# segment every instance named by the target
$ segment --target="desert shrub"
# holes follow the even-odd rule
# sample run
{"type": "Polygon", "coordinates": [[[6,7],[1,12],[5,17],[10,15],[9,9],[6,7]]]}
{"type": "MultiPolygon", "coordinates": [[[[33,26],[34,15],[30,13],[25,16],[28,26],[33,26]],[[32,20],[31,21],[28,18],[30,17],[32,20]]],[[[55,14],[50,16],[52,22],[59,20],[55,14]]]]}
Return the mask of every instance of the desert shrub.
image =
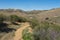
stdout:
{"type": "Polygon", "coordinates": [[[27,29],[25,29],[22,34],[23,36],[23,40],[33,40],[33,37],[31,33],[27,31],[29,30],[27,29]]]}
{"type": "Polygon", "coordinates": [[[34,19],[29,20],[31,27],[31,28],[35,28],[36,26],[40,26],[40,25],[37,19],[36,18],[32,18],[34,19]]]}
{"type": "Polygon", "coordinates": [[[26,22],[28,20],[26,18],[17,16],[18,15],[11,15],[10,18],[11,22],[26,22]]]}
{"type": "Polygon", "coordinates": [[[36,26],[33,31],[34,39],[35,40],[47,40],[47,37],[46,39],[44,38],[47,33],[47,30],[49,26],[48,27],[48,23],[43,23],[45,24],[41,23],[40,26],[36,26]]]}
{"type": "Polygon", "coordinates": [[[60,35],[60,26],[56,24],[52,24],[47,21],[46,21],[39,23],[38,20],[34,19],[33,19],[31,20],[30,21],[31,27],[33,28],[33,32],[34,40],[56,40],[60,40],[59,37],[60,39],[60,36],[57,35],[60,35]]]}
{"type": "Polygon", "coordinates": [[[23,17],[19,17],[19,20],[17,21],[22,22],[27,22],[29,20],[27,18],[23,17]]]}
{"type": "Polygon", "coordinates": [[[1,14],[0,15],[0,23],[4,23],[2,22],[5,21],[5,15],[1,14]]]}
{"type": "Polygon", "coordinates": [[[47,18],[46,16],[45,20],[49,20],[48,16],[47,18]]]}
{"type": "Polygon", "coordinates": [[[8,28],[8,24],[4,23],[5,20],[6,22],[5,18],[6,20],[6,16],[2,14],[0,14],[0,32],[6,32],[5,28],[6,30],[8,28]]]}
{"type": "Polygon", "coordinates": [[[43,22],[39,24],[41,25],[40,26],[36,26],[33,30],[34,40],[56,40],[60,40],[59,37],[60,39],[60,36],[57,35],[60,35],[60,26],[55,24],[51,24],[47,22],[43,22]]]}
{"type": "Polygon", "coordinates": [[[17,15],[10,15],[10,21],[13,22],[17,21],[19,18],[17,15]]]}

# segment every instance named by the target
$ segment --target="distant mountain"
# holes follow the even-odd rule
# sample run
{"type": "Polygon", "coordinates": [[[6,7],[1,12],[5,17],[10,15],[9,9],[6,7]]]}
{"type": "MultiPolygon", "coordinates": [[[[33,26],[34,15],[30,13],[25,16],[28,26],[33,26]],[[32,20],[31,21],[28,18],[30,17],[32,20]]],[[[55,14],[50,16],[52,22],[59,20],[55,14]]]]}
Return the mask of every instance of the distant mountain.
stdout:
{"type": "Polygon", "coordinates": [[[24,17],[30,18],[33,17],[31,18],[36,18],[41,21],[41,20],[45,20],[45,18],[49,18],[49,19],[53,18],[58,17],[60,16],[60,8],[52,8],[54,9],[46,10],[38,10],[26,11],[18,9],[0,9],[0,14],[3,14],[8,16],[9,15],[16,15],[24,17]]]}

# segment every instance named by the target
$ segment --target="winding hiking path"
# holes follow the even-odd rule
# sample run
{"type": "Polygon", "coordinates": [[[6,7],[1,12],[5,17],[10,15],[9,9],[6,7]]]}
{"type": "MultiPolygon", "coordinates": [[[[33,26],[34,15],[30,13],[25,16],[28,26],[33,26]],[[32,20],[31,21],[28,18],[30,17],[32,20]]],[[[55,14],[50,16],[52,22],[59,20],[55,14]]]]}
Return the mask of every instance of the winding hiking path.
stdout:
{"type": "MultiPolygon", "coordinates": [[[[29,29],[31,29],[29,26],[31,25],[27,22],[24,23],[23,22],[18,30],[17,28],[17,32],[16,30],[14,40],[23,40],[22,35],[22,33],[25,28],[29,27],[29,29]]],[[[31,33],[31,30],[30,31],[31,33]]]]}

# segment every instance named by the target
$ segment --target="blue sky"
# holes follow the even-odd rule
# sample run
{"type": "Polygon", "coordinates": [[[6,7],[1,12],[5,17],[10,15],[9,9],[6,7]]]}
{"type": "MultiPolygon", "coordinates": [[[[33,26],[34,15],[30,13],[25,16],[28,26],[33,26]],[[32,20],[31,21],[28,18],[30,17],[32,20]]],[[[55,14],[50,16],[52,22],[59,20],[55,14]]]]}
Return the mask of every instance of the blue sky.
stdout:
{"type": "Polygon", "coordinates": [[[12,8],[25,10],[45,10],[53,8],[59,8],[60,6],[60,0],[0,0],[0,9],[12,8]]]}

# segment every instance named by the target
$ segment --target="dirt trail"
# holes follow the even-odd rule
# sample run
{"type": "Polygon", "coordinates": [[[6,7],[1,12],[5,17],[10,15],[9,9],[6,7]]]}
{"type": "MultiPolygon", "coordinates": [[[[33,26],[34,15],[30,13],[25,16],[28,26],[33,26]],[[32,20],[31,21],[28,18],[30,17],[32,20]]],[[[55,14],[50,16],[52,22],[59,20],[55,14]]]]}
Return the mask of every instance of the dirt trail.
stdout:
{"type": "MultiPolygon", "coordinates": [[[[30,28],[28,29],[32,29],[29,27],[31,25],[27,22],[23,23],[22,23],[19,29],[17,29],[17,32],[16,30],[14,40],[23,40],[22,37],[22,33],[24,29],[28,27],[30,28]]],[[[31,33],[31,30],[30,31],[31,33]]]]}

